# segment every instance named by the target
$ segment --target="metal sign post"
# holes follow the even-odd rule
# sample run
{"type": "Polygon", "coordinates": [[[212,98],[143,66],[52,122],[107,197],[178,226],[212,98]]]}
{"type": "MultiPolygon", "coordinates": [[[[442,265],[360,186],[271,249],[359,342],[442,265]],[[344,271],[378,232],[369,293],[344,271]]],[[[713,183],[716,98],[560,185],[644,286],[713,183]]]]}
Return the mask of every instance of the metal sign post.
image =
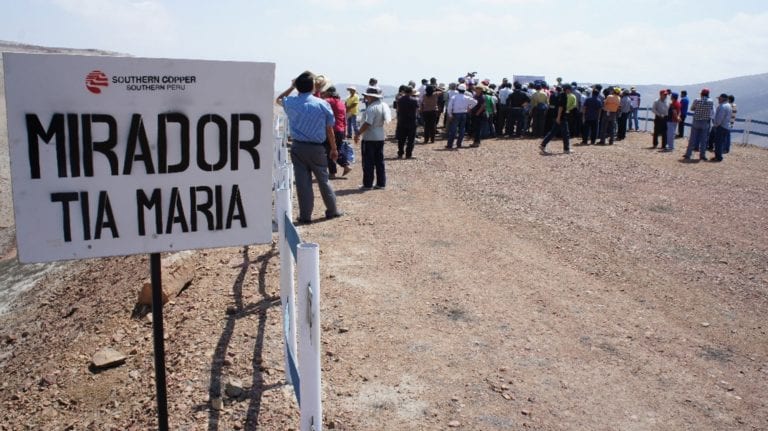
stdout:
{"type": "Polygon", "coordinates": [[[165,366],[164,338],[162,284],[161,279],[161,262],[160,253],[150,253],[150,260],[151,279],[152,289],[152,306],[153,328],[154,348],[155,376],[157,403],[158,427],[159,431],[166,431],[169,429],[168,420],[165,366]]]}

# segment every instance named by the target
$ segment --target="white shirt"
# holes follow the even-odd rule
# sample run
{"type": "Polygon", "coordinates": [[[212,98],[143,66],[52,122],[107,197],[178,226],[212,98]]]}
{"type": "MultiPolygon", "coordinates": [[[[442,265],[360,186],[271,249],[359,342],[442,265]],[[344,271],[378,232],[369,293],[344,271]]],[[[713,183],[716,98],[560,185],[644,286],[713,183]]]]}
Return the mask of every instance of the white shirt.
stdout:
{"type": "Polygon", "coordinates": [[[452,97],[449,101],[448,106],[448,113],[451,114],[462,113],[466,113],[474,107],[478,103],[475,99],[469,95],[465,93],[458,92],[457,94],[452,97]]]}
{"type": "Polygon", "coordinates": [[[363,113],[363,123],[369,124],[369,126],[363,134],[361,139],[371,141],[384,141],[386,136],[384,129],[384,124],[391,121],[391,112],[387,104],[383,103],[380,98],[378,99],[367,106],[366,110],[363,113]]]}
{"type": "Polygon", "coordinates": [[[501,105],[505,105],[508,97],[512,92],[512,89],[505,87],[499,90],[499,101],[501,105]]]}

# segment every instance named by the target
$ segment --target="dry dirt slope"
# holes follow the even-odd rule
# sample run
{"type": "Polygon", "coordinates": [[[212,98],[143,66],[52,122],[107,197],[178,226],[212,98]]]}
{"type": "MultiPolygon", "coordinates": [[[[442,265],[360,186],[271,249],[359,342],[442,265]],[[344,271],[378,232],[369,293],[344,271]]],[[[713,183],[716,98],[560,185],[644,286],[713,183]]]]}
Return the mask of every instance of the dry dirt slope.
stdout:
{"type": "Polygon", "coordinates": [[[764,323],[768,262],[766,231],[766,151],[738,148],[726,164],[681,164],[676,157],[647,150],[648,135],[633,135],[632,142],[613,147],[580,148],[575,156],[537,156],[534,142],[489,141],[479,149],[446,154],[437,146],[420,146],[416,161],[391,161],[392,177],[388,191],[354,196],[346,205],[353,223],[370,225],[370,232],[348,234],[344,224],[329,223],[307,229],[324,247],[326,268],[339,282],[324,290],[346,319],[360,320],[358,330],[340,337],[340,356],[365,357],[362,367],[378,377],[361,373],[355,360],[347,372],[364,375],[351,392],[358,395],[327,402],[353,414],[362,425],[352,429],[380,429],[383,422],[393,429],[440,429],[455,419],[466,429],[516,429],[525,424],[540,429],[766,429],[768,414],[763,400],[766,389],[766,337],[764,323]],[[355,244],[353,250],[336,244],[355,244]]]}
{"type": "MultiPolygon", "coordinates": [[[[415,161],[388,160],[390,180],[387,191],[359,193],[359,165],[349,180],[335,181],[346,217],[301,228],[304,238],[321,244],[323,280],[324,377],[326,428],[365,430],[499,429],[589,430],[768,430],[768,347],[765,322],[768,279],[768,234],[766,230],[768,151],[737,147],[724,164],[680,164],[675,156],[647,150],[648,135],[631,135],[631,140],[614,147],[578,148],[574,156],[539,157],[533,141],[487,141],[479,150],[441,151],[441,144],[418,146],[415,161]]],[[[136,288],[148,271],[143,257],[87,260],[47,279],[25,297],[15,312],[0,317],[1,429],[151,429],[154,423],[150,323],[130,318],[136,288]],[[129,354],[125,366],[96,374],[87,369],[90,356],[102,346],[113,346],[129,354]]],[[[169,384],[172,429],[291,429],[298,421],[291,392],[282,386],[280,316],[276,306],[277,276],[275,249],[268,246],[200,251],[187,260],[198,273],[191,287],[167,306],[169,384]],[[232,399],[223,394],[223,385],[232,377],[244,382],[245,393],[232,399]]],[[[6,147],[0,144],[0,246],[12,243],[6,147]]]]}
{"type": "MultiPolygon", "coordinates": [[[[360,430],[467,430],[768,430],[768,347],[764,317],[767,309],[768,241],[766,230],[768,151],[737,147],[724,163],[680,164],[678,156],[647,150],[648,135],[636,134],[614,147],[578,147],[575,155],[538,156],[535,141],[487,141],[478,149],[447,152],[440,144],[418,146],[415,160],[388,160],[388,190],[359,192],[359,165],[349,179],[334,181],[345,217],[300,228],[304,239],[321,245],[325,428],[360,430]]],[[[0,391],[6,429],[56,429],[72,425],[72,429],[140,429],[151,428],[153,401],[149,323],[129,319],[135,287],[146,272],[146,262],[139,258],[91,260],[74,266],[70,273],[51,278],[25,298],[26,307],[0,320],[6,340],[0,351],[4,379],[0,391]],[[91,353],[107,344],[129,353],[125,366],[93,375],[86,367],[91,353]]],[[[167,307],[171,416],[174,429],[288,429],[298,422],[291,394],[282,385],[275,249],[262,247],[201,251],[188,259],[198,272],[192,286],[167,307]],[[244,395],[230,399],[222,394],[224,382],[232,376],[246,383],[244,395]],[[220,396],[225,402],[221,411],[213,408],[220,396]]]]}

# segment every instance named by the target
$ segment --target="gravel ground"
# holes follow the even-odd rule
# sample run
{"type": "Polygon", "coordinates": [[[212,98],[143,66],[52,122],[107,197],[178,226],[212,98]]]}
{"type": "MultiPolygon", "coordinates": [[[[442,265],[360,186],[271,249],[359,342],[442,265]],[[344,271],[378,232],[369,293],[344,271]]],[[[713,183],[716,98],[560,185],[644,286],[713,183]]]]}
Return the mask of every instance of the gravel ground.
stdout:
{"type": "MultiPolygon", "coordinates": [[[[649,148],[650,134],[632,133],[615,146],[575,147],[576,154],[560,155],[558,141],[549,145],[555,154],[541,157],[535,140],[485,140],[480,148],[446,152],[443,141],[417,146],[414,160],[394,160],[395,144],[386,144],[388,183],[386,190],[361,191],[359,162],[348,178],[333,181],[344,217],[300,227],[302,238],[321,246],[324,428],[350,430],[768,430],[768,342],[764,317],[768,309],[767,150],[737,146],[723,163],[681,163],[681,150],[669,155],[649,148]]],[[[148,276],[148,259],[140,256],[76,262],[44,279],[0,319],[1,429],[151,429],[155,422],[151,322],[134,309],[137,289],[148,276]],[[128,355],[124,365],[97,373],[88,369],[92,353],[110,346],[128,355]]],[[[196,271],[191,285],[166,304],[166,342],[171,429],[187,430],[297,430],[299,414],[291,391],[284,383],[276,245],[252,247],[196,251],[181,261],[196,271]],[[244,389],[234,397],[224,393],[228,382],[244,389]]],[[[318,195],[315,213],[319,218],[323,209],[318,195]]]]}

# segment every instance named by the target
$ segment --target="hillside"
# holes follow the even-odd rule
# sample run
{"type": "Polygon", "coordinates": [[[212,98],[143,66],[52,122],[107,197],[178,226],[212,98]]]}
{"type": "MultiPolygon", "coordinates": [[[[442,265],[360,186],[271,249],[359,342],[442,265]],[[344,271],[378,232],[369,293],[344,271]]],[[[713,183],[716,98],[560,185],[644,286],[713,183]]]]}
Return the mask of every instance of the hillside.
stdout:
{"type": "Polygon", "coordinates": [[[58,47],[50,47],[26,44],[9,41],[4,41],[0,40],[0,52],[11,52],[34,53],[63,54],[88,55],[128,56],[129,55],[110,51],[95,49],[85,49],[58,47]]]}
{"type": "Polygon", "coordinates": [[[768,73],[738,77],[723,80],[677,86],[672,86],[660,84],[652,85],[636,85],[637,90],[642,94],[643,104],[650,105],[658,96],[659,89],[671,88],[675,91],[687,90],[691,99],[698,97],[701,88],[709,88],[713,97],[723,93],[731,94],[735,96],[738,109],[738,116],[742,118],[750,118],[764,121],[768,121],[768,105],[764,102],[768,96],[768,73]]]}

